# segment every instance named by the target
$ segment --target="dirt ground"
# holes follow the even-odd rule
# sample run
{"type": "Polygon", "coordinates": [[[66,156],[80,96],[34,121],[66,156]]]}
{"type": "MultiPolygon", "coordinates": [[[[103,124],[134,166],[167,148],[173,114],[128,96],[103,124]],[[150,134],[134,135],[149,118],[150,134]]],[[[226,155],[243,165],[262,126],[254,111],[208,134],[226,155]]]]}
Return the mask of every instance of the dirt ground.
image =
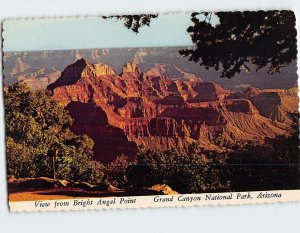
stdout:
{"type": "Polygon", "coordinates": [[[14,192],[9,194],[9,202],[26,201],[47,200],[71,199],[81,198],[96,197],[101,197],[122,196],[123,193],[114,193],[95,191],[86,191],[78,189],[70,189],[66,190],[54,189],[49,189],[51,190],[30,191],[18,192],[14,192]]]}
{"type": "Polygon", "coordinates": [[[9,194],[9,200],[10,202],[27,201],[45,200],[52,200],[67,199],[71,199],[76,197],[72,197],[63,195],[45,195],[35,191],[36,192],[22,192],[9,194]]]}

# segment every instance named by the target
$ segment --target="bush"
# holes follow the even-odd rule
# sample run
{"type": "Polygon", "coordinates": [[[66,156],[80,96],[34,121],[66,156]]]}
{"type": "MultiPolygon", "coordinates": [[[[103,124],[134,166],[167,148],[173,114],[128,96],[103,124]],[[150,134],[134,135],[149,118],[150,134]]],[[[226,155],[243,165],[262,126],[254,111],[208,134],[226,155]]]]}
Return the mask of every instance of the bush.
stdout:
{"type": "Polygon", "coordinates": [[[63,109],[47,92],[41,91],[33,91],[23,84],[13,84],[5,93],[5,100],[6,136],[6,144],[8,175],[13,175],[17,177],[40,177],[42,176],[77,181],[83,181],[93,183],[98,183],[102,181],[104,168],[100,163],[92,160],[94,141],[86,135],[77,136],[68,129],[73,121],[66,110],[63,109]]]}
{"type": "Polygon", "coordinates": [[[7,171],[8,175],[12,175],[16,177],[30,177],[35,176],[34,164],[32,163],[33,159],[33,157],[29,148],[27,148],[24,144],[16,143],[11,137],[7,137],[6,143],[7,165],[7,171]]]}
{"type": "Polygon", "coordinates": [[[218,192],[216,191],[228,190],[228,182],[222,182],[221,175],[222,177],[222,166],[214,165],[210,162],[204,161],[196,145],[192,145],[189,149],[187,153],[183,152],[178,152],[177,150],[165,151],[143,150],[138,154],[137,163],[128,167],[127,172],[127,177],[129,184],[132,188],[140,188],[150,186],[156,184],[164,184],[168,185],[173,189],[181,193],[218,192]]]}
{"type": "Polygon", "coordinates": [[[127,188],[128,186],[128,180],[126,174],[127,169],[133,164],[133,160],[132,162],[127,156],[121,155],[116,158],[116,160],[106,165],[106,182],[118,188],[127,188]]]}

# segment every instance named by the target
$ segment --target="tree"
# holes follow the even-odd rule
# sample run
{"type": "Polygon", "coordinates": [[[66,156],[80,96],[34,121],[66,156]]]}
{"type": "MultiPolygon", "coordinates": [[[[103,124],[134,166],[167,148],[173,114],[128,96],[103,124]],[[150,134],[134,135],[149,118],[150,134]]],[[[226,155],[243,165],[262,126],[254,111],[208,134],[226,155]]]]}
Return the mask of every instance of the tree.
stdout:
{"type": "Polygon", "coordinates": [[[106,174],[107,178],[106,182],[118,188],[127,188],[128,181],[126,175],[126,171],[129,166],[133,164],[133,160],[132,162],[129,157],[123,155],[116,157],[115,161],[109,163],[106,167],[106,174]]]}
{"type": "Polygon", "coordinates": [[[140,14],[138,15],[121,15],[111,16],[109,17],[103,16],[104,19],[109,19],[124,20],[124,26],[129,29],[136,33],[139,33],[139,29],[144,26],[150,26],[151,19],[156,18],[159,16],[156,14],[140,14]]]}
{"type": "Polygon", "coordinates": [[[293,11],[255,11],[233,12],[218,12],[214,14],[218,17],[219,23],[213,25],[211,21],[212,17],[212,12],[193,13],[190,18],[194,26],[190,26],[187,30],[191,37],[192,41],[195,46],[194,48],[181,50],[180,54],[187,57],[190,61],[197,62],[206,69],[213,68],[218,71],[222,65],[222,73],[221,77],[231,78],[236,74],[241,72],[242,69],[250,70],[249,64],[253,64],[256,68],[256,71],[264,67],[268,67],[268,73],[272,74],[280,71],[281,68],[291,63],[296,57],[297,53],[296,40],[295,17],[293,11]]]}
{"type": "Polygon", "coordinates": [[[7,165],[7,173],[10,175],[14,175],[19,177],[23,177],[34,176],[34,166],[32,162],[31,155],[32,148],[28,148],[25,144],[17,143],[11,137],[7,137],[6,143],[7,165]]]}
{"type": "Polygon", "coordinates": [[[168,185],[173,189],[181,193],[196,193],[205,192],[228,191],[229,187],[227,180],[222,180],[222,166],[214,166],[214,164],[203,160],[199,146],[195,144],[189,146],[187,153],[182,151],[177,151],[176,149],[164,151],[157,151],[150,149],[140,149],[138,154],[136,163],[129,165],[126,172],[129,185],[134,189],[140,189],[144,187],[149,187],[155,184],[164,184],[168,185]]]}
{"type": "Polygon", "coordinates": [[[243,145],[224,156],[226,159],[227,169],[228,167],[227,173],[224,177],[231,181],[231,191],[270,190],[299,189],[300,185],[300,161],[299,120],[299,113],[294,113],[290,115],[293,122],[291,125],[290,135],[280,135],[273,138],[266,138],[263,145],[252,143],[243,145]]]}
{"type": "MultiPolygon", "coordinates": [[[[281,68],[286,66],[296,59],[297,51],[296,41],[295,16],[292,11],[283,10],[281,11],[275,10],[273,11],[254,11],[218,12],[214,13],[210,12],[191,13],[191,21],[193,25],[186,29],[189,34],[194,45],[193,48],[184,49],[179,51],[181,55],[186,57],[191,61],[197,63],[207,69],[212,68],[216,70],[222,70],[221,77],[231,78],[244,69],[249,72],[253,65],[257,71],[267,66],[267,73],[272,74],[280,72],[281,68]],[[217,24],[213,23],[213,18],[219,21],[217,24]]],[[[159,15],[140,14],[142,15],[126,15],[107,17],[103,18],[113,18],[119,20],[124,20],[124,26],[136,33],[139,33],[139,28],[145,25],[150,26],[151,18],[157,18],[159,15]]]]}
{"type": "Polygon", "coordinates": [[[103,166],[92,159],[93,151],[94,141],[86,135],[76,135],[71,132],[69,128],[73,121],[66,110],[55,101],[51,97],[48,92],[42,91],[33,91],[24,84],[15,84],[8,87],[4,95],[6,127],[6,140],[8,171],[9,175],[14,175],[18,177],[37,177],[42,176],[78,181],[85,181],[93,183],[99,183],[103,176],[103,166]]]}

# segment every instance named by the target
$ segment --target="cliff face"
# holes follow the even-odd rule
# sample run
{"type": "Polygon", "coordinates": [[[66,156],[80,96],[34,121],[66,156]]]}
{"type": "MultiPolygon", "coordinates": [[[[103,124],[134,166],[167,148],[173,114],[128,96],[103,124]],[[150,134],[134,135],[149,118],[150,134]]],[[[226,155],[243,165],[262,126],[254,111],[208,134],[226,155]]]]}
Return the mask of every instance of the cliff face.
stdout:
{"type": "Polygon", "coordinates": [[[16,62],[14,66],[11,71],[12,74],[22,73],[31,67],[26,63],[23,61],[22,61],[20,57],[18,57],[16,62]]]}
{"type": "Polygon", "coordinates": [[[108,162],[117,155],[126,154],[135,154],[137,147],[134,142],[130,142],[125,134],[121,128],[111,126],[108,122],[108,118],[105,112],[99,107],[91,103],[71,102],[65,107],[73,118],[74,122],[71,128],[73,132],[80,135],[85,134],[89,135],[94,141],[95,145],[94,150],[96,153],[98,159],[104,162],[108,162]]]}
{"type": "Polygon", "coordinates": [[[277,89],[270,89],[260,90],[256,88],[251,88],[253,87],[248,88],[244,91],[242,93],[234,94],[231,97],[235,98],[237,96],[240,98],[249,99],[257,109],[260,114],[265,117],[269,118],[274,121],[279,123],[292,124],[292,118],[291,114],[298,112],[299,104],[298,91],[298,87],[296,86],[287,90],[277,89]]]}
{"type": "Polygon", "coordinates": [[[162,75],[157,76],[142,72],[134,62],[126,63],[121,74],[117,75],[108,65],[89,64],[82,59],[66,68],[59,79],[47,88],[53,92],[53,98],[57,100],[69,110],[70,114],[74,119],[72,130],[76,133],[87,134],[95,140],[95,158],[104,162],[112,161],[121,154],[134,155],[138,145],[159,149],[170,149],[175,147],[184,150],[192,143],[196,142],[205,149],[222,150],[238,141],[254,141],[261,144],[266,137],[272,137],[288,133],[290,121],[286,120],[280,121],[279,112],[276,116],[267,109],[279,106],[288,118],[287,112],[297,111],[295,96],[296,91],[269,90],[263,91],[256,89],[249,89],[242,93],[233,93],[212,82],[186,81],[174,80],[162,75]],[[279,105],[277,99],[279,95],[281,100],[279,105]]]}
{"type": "Polygon", "coordinates": [[[164,76],[162,75],[168,76],[173,78],[171,79],[188,80],[197,80],[201,81],[203,80],[195,75],[196,74],[189,73],[178,67],[174,64],[164,64],[154,63],[153,66],[148,69],[145,73],[146,75],[153,76],[164,76]]]}
{"type": "Polygon", "coordinates": [[[44,72],[41,70],[55,69],[55,71],[60,73],[69,65],[82,58],[92,64],[108,64],[113,67],[115,73],[122,73],[122,66],[129,61],[133,61],[145,72],[151,76],[158,76],[165,75],[172,79],[192,80],[201,78],[204,81],[211,81],[219,84],[228,89],[241,91],[247,87],[257,87],[261,89],[272,88],[282,88],[287,89],[293,87],[298,81],[296,60],[290,65],[282,69],[280,73],[266,76],[266,70],[262,69],[257,72],[253,70],[249,73],[243,71],[234,78],[229,80],[220,78],[220,72],[213,69],[207,70],[197,63],[191,62],[187,59],[179,55],[178,51],[189,47],[161,47],[157,48],[153,47],[151,48],[136,48],[94,49],[72,50],[36,51],[12,52],[4,52],[3,57],[3,65],[4,85],[5,87],[11,84],[25,80],[30,78],[30,86],[34,88],[44,89],[50,84],[56,80],[60,75],[44,72]],[[30,74],[34,72],[34,77],[30,74]],[[41,82],[40,78],[44,79],[41,82]]]}

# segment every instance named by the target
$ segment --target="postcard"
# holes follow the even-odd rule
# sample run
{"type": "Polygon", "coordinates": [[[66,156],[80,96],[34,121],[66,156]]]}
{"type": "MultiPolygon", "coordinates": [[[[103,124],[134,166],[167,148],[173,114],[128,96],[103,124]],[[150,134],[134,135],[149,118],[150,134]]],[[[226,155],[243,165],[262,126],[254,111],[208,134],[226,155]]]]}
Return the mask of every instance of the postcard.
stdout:
{"type": "Polygon", "coordinates": [[[247,204],[300,201],[299,124],[299,108],[297,62],[296,19],[293,11],[285,10],[264,11],[208,12],[187,12],[177,13],[29,19],[8,19],[3,22],[3,85],[5,116],[5,135],[9,205],[12,212],[158,207],[247,204]]]}

